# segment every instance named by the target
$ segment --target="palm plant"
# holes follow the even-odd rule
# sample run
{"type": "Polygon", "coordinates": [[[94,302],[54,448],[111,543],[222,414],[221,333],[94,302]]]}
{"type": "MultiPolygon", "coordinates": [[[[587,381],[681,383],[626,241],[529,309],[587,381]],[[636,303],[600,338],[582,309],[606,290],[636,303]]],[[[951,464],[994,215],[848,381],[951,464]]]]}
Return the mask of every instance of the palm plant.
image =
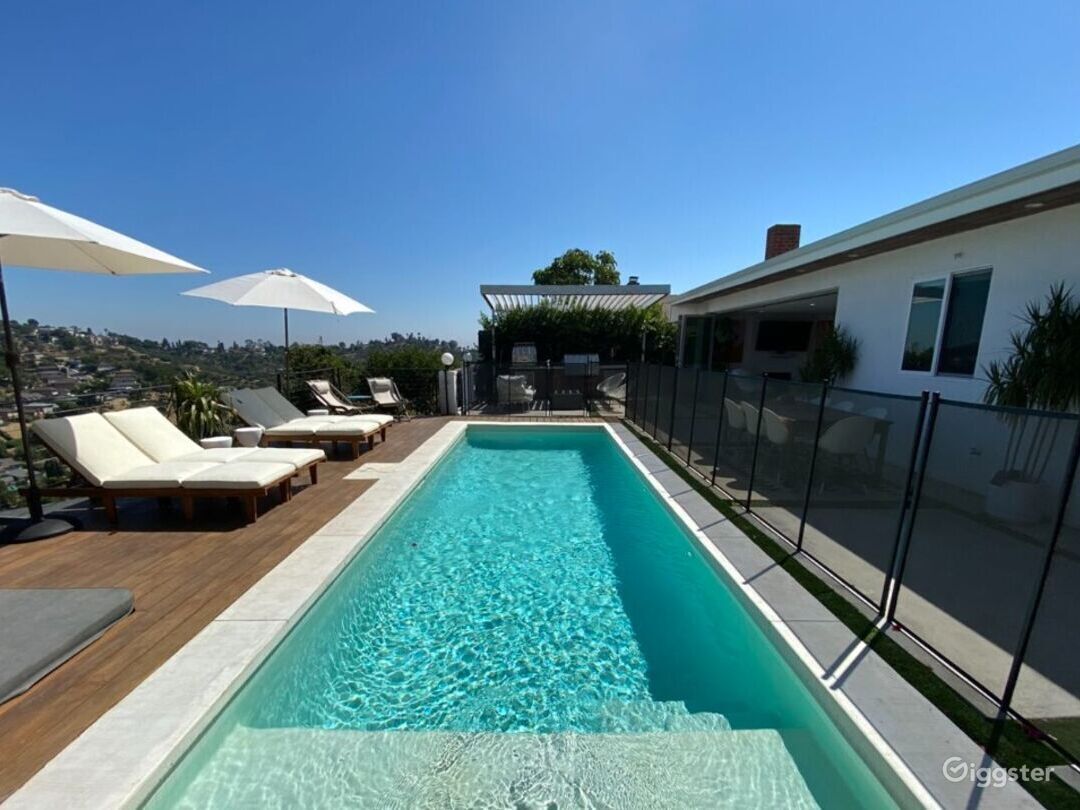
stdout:
{"type": "Polygon", "coordinates": [[[221,389],[209,381],[197,379],[191,372],[174,380],[170,404],[178,426],[189,436],[195,440],[228,432],[229,427],[233,421],[233,410],[222,402],[221,389]]]}
{"type": "MultiPolygon", "coordinates": [[[[1045,300],[1029,302],[1021,318],[1024,328],[1010,335],[1011,353],[1005,360],[991,362],[984,370],[988,384],[983,400],[988,404],[1013,408],[1076,413],[1080,408],[1080,302],[1062,282],[1052,286],[1045,300]]],[[[1063,420],[1047,416],[1027,418],[1017,413],[1005,412],[1002,417],[1011,427],[1005,453],[1004,466],[995,476],[994,483],[1009,481],[1038,482],[1045,472],[1063,420]]]]}

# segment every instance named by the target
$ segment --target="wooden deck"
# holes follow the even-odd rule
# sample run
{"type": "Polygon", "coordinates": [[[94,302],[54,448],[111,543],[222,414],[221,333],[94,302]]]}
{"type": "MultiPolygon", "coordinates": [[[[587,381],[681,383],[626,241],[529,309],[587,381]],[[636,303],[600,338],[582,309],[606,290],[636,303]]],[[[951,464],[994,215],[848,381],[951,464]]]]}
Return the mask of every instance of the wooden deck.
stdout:
{"type": "Polygon", "coordinates": [[[393,425],[386,441],[353,461],[331,461],[321,465],[319,485],[295,490],[291,503],[274,505],[254,524],[244,526],[238,505],[201,503],[193,524],[184,522],[178,510],[161,512],[153,502],[131,501],[122,505],[120,531],[109,531],[100,512],[81,516],[89,529],[35,544],[0,546],[0,588],[122,587],[134,592],[135,611],[89,646],[22,695],[0,706],[0,802],[197,634],[207,624],[318,529],[372,485],[372,481],[345,481],[344,476],[363,463],[401,461],[446,422],[445,418],[424,418],[393,425]]]}

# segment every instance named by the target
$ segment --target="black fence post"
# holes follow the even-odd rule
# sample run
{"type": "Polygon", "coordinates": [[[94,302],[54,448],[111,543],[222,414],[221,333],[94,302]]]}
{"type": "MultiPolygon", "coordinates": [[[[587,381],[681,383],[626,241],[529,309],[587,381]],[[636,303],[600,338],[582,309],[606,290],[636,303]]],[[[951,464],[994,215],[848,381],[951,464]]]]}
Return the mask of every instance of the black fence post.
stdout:
{"type": "Polygon", "coordinates": [[[668,432],[667,449],[670,453],[672,446],[675,415],[677,403],[679,376],[679,368],[675,366],[674,370],[672,394],[672,400],[668,423],[668,432]]]}
{"type": "Polygon", "coordinates": [[[718,420],[712,465],[710,486],[715,488],[721,440],[722,430],[726,416],[726,392],[729,376],[729,372],[724,371],[721,395],[719,403],[719,407],[718,420]]]}
{"type": "Polygon", "coordinates": [[[940,400],[940,392],[933,392],[930,396],[921,450],[911,503],[907,518],[906,527],[896,553],[896,562],[892,586],[892,594],[885,606],[886,625],[892,622],[895,616],[899,593],[906,567],[914,525],[921,497],[927,464],[930,453],[940,400]]]}
{"type": "Polygon", "coordinates": [[[921,394],[919,407],[916,422],[916,427],[912,443],[897,523],[893,551],[883,588],[879,609],[885,611],[894,580],[894,575],[897,564],[906,513],[912,503],[913,496],[912,488],[921,440],[923,432],[929,397],[929,391],[923,390],[921,394]]]}
{"type": "Polygon", "coordinates": [[[822,383],[813,444],[812,448],[802,512],[796,543],[797,552],[802,549],[805,528],[812,492],[814,475],[818,453],[818,443],[820,439],[825,406],[828,392],[828,381],[822,383]]]}
{"type": "Polygon", "coordinates": [[[631,363],[627,361],[626,365],[625,380],[623,399],[624,418],[629,418],[629,411],[631,371],[631,363]]]}
{"type": "Polygon", "coordinates": [[[688,467],[691,463],[691,457],[695,428],[697,405],[701,373],[701,369],[699,366],[696,370],[692,398],[692,408],[690,422],[690,427],[687,446],[687,456],[686,461],[688,467]]]}
{"type": "Polygon", "coordinates": [[[750,471],[749,475],[745,508],[748,512],[751,511],[751,503],[756,467],[759,451],[761,426],[762,424],[762,411],[764,407],[768,376],[767,372],[762,374],[762,383],[759,401],[754,439],[754,445],[752,454],[750,471]]]}
{"type": "Polygon", "coordinates": [[[987,748],[988,753],[993,755],[1000,741],[1024,661],[1041,604],[1061,533],[1065,515],[1080,459],[1080,422],[1076,428],[1056,510],[1050,541],[1046,549],[1039,576],[1022,628],[1019,645],[1014,656],[1002,695],[1001,704],[987,748]]]}
{"type": "Polygon", "coordinates": [[[658,364],[656,404],[654,410],[654,421],[652,437],[655,441],[658,432],[660,404],[661,398],[660,393],[662,385],[663,373],[663,364],[658,364]]]}

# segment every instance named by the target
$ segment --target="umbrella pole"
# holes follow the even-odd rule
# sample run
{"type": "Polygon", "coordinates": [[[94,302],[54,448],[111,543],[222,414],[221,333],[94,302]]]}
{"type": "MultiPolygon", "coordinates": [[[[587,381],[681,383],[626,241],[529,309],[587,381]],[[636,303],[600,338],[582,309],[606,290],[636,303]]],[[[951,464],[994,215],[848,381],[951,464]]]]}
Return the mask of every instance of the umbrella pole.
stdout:
{"type": "Polygon", "coordinates": [[[0,314],[2,314],[5,343],[5,360],[11,375],[13,395],[19,422],[21,438],[27,467],[28,487],[26,498],[30,515],[30,523],[19,530],[10,538],[4,538],[9,542],[23,542],[48,538],[69,532],[74,528],[70,523],[57,519],[45,520],[32,459],[31,448],[22,395],[21,383],[18,370],[19,360],[12,331],[4,282],[2,262],[0,262],[0,314]]]}
{"type": "Polygon", "coordinates": [[[284,308],[284,334],[285,338],[284,357],[284,378],[285,396],[288,397],[290,392],[289,373],[289,340],[288,317],[288,308],[284,308]]]}

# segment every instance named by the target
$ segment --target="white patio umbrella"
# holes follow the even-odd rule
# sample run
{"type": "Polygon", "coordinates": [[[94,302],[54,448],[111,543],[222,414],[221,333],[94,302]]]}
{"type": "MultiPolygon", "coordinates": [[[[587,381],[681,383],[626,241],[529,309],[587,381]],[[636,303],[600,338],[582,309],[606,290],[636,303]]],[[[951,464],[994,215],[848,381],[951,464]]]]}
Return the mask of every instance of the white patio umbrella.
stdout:
{"type": "Polygon", "coordinates": [[[290,309],[328,313],[342,316],[357,313],[374,313],[369,307],[319,282],[284,268],[278,268],[240,276],[187,291],[183,295],[212,299],[236,306],[254,306],[280,308],[284,313],[285,355],[285,374],[287,380],[289,367],[289,348],[288,315],[290,309]]]}
{"type": "Polygon", "coordinates": [[[41,203],[38,199],[10,189],[0,188],[0,302],[6,346],[5,360],[10,370],[14,396],[28,472],[28,490],[29,524],[13,533],[8,541],[22,542],[56,536],[71,530],[73,524],[57,519],[45,520],[32,461],[18,368],[18,354],[12,333],[3,276],[3,265],[103,274],[118,276],[175,273],[204,273],[208,271],[131,238],[82,218],[41,203]]]}

